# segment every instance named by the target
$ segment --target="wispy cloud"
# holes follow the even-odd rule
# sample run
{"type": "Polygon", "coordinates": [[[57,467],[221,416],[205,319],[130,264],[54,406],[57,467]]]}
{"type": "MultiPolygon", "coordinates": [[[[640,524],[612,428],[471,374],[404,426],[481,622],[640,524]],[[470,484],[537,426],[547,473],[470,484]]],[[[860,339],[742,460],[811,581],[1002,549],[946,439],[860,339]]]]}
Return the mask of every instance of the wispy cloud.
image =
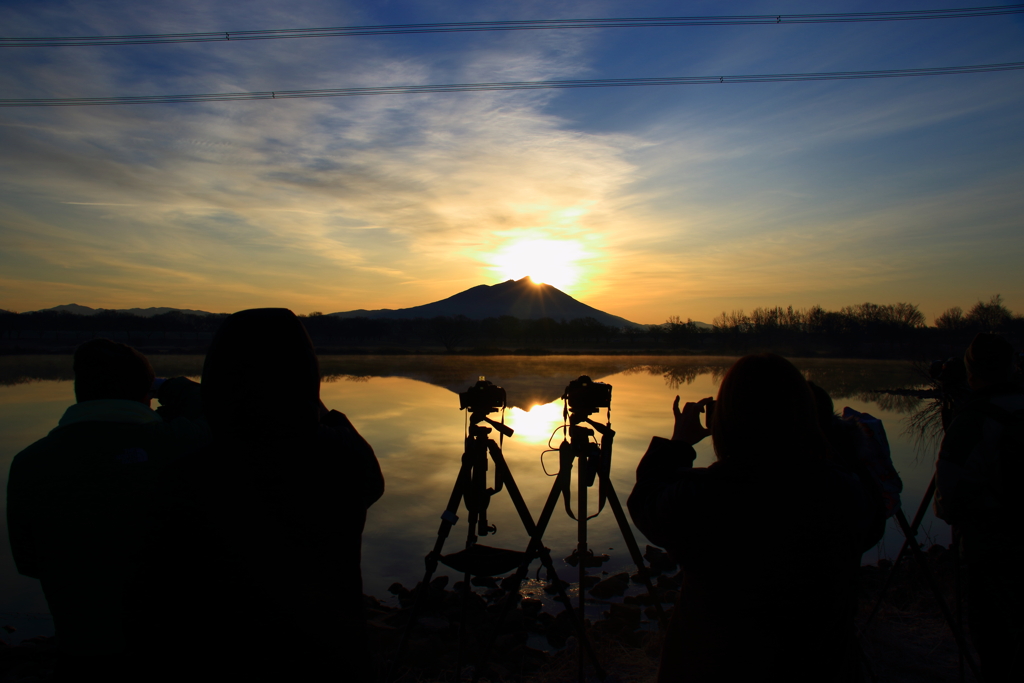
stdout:
{"type": "MultiPolygon", "coordinates": [[[[158,305],[226,310],[266,304],[322,311],[418,305],[491,279],[490,255],[516,240],[572,240],[587,253],[580,265],[590,278],[569,293],[634,321],[657,322],[675,314],[707,320],[723,308],[786,303],[840,305],[864,299],[934,301],[970,290],[967,303],[1011,278],[1011,263],[1024,255],[1020,226],[1023,139],[1018,124],[1021,74],[883,82],[813,83],[585,92],[530,91],[135,107],[0,111],[0,243],[0,296],[14,308],[50,307],[72,296],[91,306],[158,305]],[[937,277],[956,255],[967,278],[937,277]]],[[[950,31],[936,24],[921,34],[902,28],[732,28],[720,31],[553,32],[168,46],[18,52],[0,75],[5,97],[146,94],[649,75],[802,71],[918,65],[1008,59],[1014,52],[1005,32],[950,31]],[[942,48],[937,36],[960,35],[954,48],[942,48]]],[[[71,6],[58,20],[27,4],[12,14],[10,33],[49,35],[235,29],[479,18],[637,14],[636,7],[618,3],[503,5],[453,3],[423,10],[323,3],[256,3],[240,18],[232,5],[200,2],[158,5],[114,2],[71,6]]],[[[1024,307],[1024,291],[1019,283],[1000,287],[1010,304],[1024,307]]],[[[679,13],[677,5],[656,4],[643,13],[679,13]]],[[[713,4],[696,5],[691,13],[721,12],[713,4]]]]}

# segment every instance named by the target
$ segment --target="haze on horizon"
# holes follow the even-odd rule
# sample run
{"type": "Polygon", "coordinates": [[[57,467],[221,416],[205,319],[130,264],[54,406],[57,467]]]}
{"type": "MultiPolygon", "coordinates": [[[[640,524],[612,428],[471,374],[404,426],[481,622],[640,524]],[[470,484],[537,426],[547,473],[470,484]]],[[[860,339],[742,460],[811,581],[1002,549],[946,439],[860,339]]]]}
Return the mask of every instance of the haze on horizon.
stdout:
{"type": "MultiPolygon", "coordinates": [[[[927,317],[1000,294],[1010,310],[1024,311],[1024,128],[1024,72],[878,80],[492,92],[139,106],[1,109],[0,131],[0,308],[25,311],[74,302],[95,308],[169,307],[219,311],[279,305],[301,312],[413,307],[442,299],[471,287],[531,275],[598,309],[635,321],[654,324],[674,315],[708,322],[724,310],[780,305],[837,307],[864,302],[918,304],[927,317]]],[[[3,49],[2,98],[139,95],[564,79],[847,71],[1000,63],[1024,60],[1024,14],[1000,17],[877,23],[494,32],[105,47],[3,49]]],[[[485,20],[916,10],[982,4],[916,1],[815,3],[805,0],[730,3],[622,2],[248,2],[155,1],[35,2],[12,0],[0,12],[7,36],[107,35],[485,20]]]]}

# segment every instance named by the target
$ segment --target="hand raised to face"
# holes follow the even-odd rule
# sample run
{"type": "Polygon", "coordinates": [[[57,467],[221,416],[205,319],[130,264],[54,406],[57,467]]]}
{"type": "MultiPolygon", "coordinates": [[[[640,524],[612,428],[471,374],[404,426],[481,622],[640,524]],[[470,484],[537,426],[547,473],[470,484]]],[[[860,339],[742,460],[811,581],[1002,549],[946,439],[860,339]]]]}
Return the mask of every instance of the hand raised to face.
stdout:
{"type": "Polygon", "coordinates": [[[700,415],[704,412],[706,407],[714,401],[713,397],[708,397],[696,402],[686,402],[681,412],[679,408],[680,397],[676,395],[673,405],[673,412],[675,420],[672,441],[683,441],[690,445],[694,445],[710,434],[710,429],[706,428],[701,424],[700,415]]]}

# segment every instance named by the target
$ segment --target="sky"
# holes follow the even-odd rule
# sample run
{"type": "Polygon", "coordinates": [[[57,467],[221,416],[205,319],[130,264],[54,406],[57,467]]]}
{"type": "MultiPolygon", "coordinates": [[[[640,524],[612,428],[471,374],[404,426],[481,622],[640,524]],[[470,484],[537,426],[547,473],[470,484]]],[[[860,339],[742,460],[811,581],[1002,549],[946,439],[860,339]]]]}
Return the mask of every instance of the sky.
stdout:
{"type": "MultiPolygon", "coordinates": [[[[724,311],[778,305],[839,307],[861,303],[914,302],[928,318],[1000,293],[1009,309],[1024,313],[1024,71],[873,80],[455,93],[96,107],[0,108],[0,308],[24,312],[68,303],[107,308],[162,306],[224,312],[271,305],[300,312],[413,307],[474,287],[532,275],[597,308],[639,323],[660,323],[673,315],[708,322],[724,311]]],[[[1,48],[0,99],[155,95],[513,81],[824,72],[935,67],[1024,61],[1024,14],[998,17],[845,24],[714,26],[460,33],[93,47],[1,48]]],[[[539,2],[149,1],[5,1],[0,9],[4,36],[87,36],[465,21],[921,10],[989,4],[962,0],[879,2],[539,2]]]]}

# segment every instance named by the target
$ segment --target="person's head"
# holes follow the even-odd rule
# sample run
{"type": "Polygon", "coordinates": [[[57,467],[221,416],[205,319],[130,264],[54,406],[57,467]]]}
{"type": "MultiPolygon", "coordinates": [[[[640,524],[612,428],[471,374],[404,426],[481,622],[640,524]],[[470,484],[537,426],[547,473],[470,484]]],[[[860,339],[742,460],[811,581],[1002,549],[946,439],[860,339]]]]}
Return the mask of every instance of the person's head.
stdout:
{"type": "Polygon", "coordinates": [[[127,345],[100,338],[91,340],[78,346],[73,356],[74,388],[77,402],[105,399],[127,399],[149,405],[149,394],[155,375],[149,361],[137,350],[127,345]]]}
{"type": "Polygon", "coordinates": [[[977,389],[1009,380],[1014,371],[1014,353],[1012,345],[999,335],[988,333],[979,333],[975,337],[964,356],[964,363],[966,367],[968,382],[973,389],[977,389]]]}
{"type": "Polygon", "coordinates": [[[236,313],[227,318],[215,334],[205,359],[202,378],[202,398],[205,413],[214,434],[232,434],[249,439],[290,437],[309,433],[318,427],[320,402],[319,397],[320,379],[318,362],[310,339],[300,320],[288,309],[252,309],[236,313]]]}
{"type": "Polygon", "coordinates": [[[818,424],[815,401],[807,382],[800,371],[787,360],[777,355],[768,353],[743,357],[723,377],[716,403],[711,428],[715,451],[719,460],[783,459],[789,462],[806,462],[824,458],[826,451],[825,441],[818,424]]]}
{"type": "Polygon", "coordinates": [[[834,416],[834,404],[829,394],[821,387],[812,381],[808,381],[807,384],[811,391],[814,400],[817,419],[819,425],[823,431],[830,425],[834,416]]]}

